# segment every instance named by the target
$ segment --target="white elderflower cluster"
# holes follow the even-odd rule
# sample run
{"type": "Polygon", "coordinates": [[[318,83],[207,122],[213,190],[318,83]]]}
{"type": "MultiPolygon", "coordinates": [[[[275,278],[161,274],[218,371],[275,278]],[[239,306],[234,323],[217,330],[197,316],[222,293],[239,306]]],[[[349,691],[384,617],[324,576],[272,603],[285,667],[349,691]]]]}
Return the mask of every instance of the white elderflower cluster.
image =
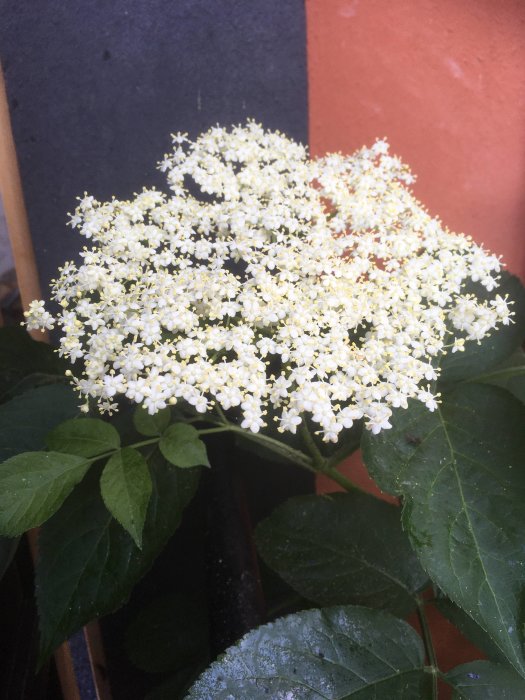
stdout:
{"type": "MultiPolygon", "coordinates": [[[[115,396],[124,395],[153,413],[182,399],[203,414],[217,405],[226,410],[238,407],[244,429],[257,432],[266,426],[269,412],[278,418],[280,430],[294,433],[307,413],[326,441],[337,441],[340,432],[362,418],[374,434],[389,426],[392,407],[406,407],[408,398],[418,399],[433,411],[438,405],[431,388],[438,375],[439,356],[448,349],[462,350],[464,338],[480,340],[500,323],[509,324],[510,313],[504,297],[483,303],[463,291],[468,280],[478,281],[489,291],[498,286],[499,261],[467,237],[450,233],[426,212],[407,188],[414,180],[406,167],[389,153],[385,140],[349,156],[334,154],[310,161],[303,146],[252,122],[232,129],[213,128],[192,142],[183,134],[174,135],[174,150],[162,163],[172,194],[146,189],[131,200],[102,202],[85,195],[70,221],[91,244],[82,251],[82,265],[66,262],[53,286],[53,298],[63,307],[54,320],[62,330],[60,354],[85,363],[82,377],[74,380],[82,396],[95,398],[102,410],[113,411],[115,396]],[[460,331],[455,339],[449,328],[460,331]]],[[[53,319],[39,300],[30,305],[27,328],[51,328],[53,319]]]]}

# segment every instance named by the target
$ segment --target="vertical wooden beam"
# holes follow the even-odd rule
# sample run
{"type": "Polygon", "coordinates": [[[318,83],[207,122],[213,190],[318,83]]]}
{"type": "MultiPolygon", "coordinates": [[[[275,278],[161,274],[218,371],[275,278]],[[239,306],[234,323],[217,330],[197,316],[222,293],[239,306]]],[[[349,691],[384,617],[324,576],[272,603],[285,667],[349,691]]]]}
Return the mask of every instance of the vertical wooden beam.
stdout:
{"type": "Polygon", "coordinates": [[[4,211],[17,277],[23,307],[26,308],[30,301],[41,298],[41,293],[36,263],[30,233],[28,219],[24,201],[22,187],[14,141],[12,132],[3,72],[0,65],[0,194],[2,198],[4,211]]]}
{"type": "MultiPolygon", "coordinates": [[[[0,191],[22,304],[25,310],[32,300],[41,298],[41,291],[24,200],[22,186],[13,136],[3,73],[0,65],[0,191]]],[[[105,659],[98,622],[94,622],[84,627],[83,636],[91,671],[91,685],[95,688],[97,700],[111,700],[111,695],[105,672],[105,659]]],[[[64,700],[84,700],[70,643],[66,642],[55,651],[55,660],[62,690],[64,700]]],[[[38,537],[37,530],[32,530],[28,535],[33,561],[37,559],[38,537]]],[[[43,333],[36,331],[31,334],[41,341],[43,333]]]]}

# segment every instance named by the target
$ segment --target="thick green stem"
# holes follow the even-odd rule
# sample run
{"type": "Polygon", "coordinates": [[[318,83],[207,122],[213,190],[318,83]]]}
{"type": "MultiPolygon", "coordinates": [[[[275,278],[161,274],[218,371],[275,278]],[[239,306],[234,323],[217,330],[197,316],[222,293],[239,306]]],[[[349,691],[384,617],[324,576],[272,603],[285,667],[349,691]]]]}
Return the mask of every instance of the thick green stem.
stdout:
{"type": "Polygon", "coordinates": [[[343,475],[338,469],[331,467],[326,467],[320,472],[331,479],[342,487],[349,492],[354,491],[358,491],[362,493],[368,493],[363,489],[359,486],[343,475]]]}
{"type": "Polygon", "coordinates": [[[354,491],[352,490],[364,491],[359,487],[339,472],[337,468],[331,465],[330,459],[323,456],[317,446],[309,430],[304,417],[300,427],[300,432],[306,446],[312,457],[313,464],[317,472],[328,477],[341,486],[347,491],[354,491]]]}
{"type": "MultiPolygon", "coordinates": [[[[226,432],[242,435],[246,439],[256,443],[300,466],[311,472],[324,474],[348,491],[355,490],[363,490],[348,479],[335,468],[329,459],[323,457],[303,420],[300,429],[306,446],[311,456],[306,455],[301,451],[290,447],[276,439],[260,433],[254,433],[228,422],[221,410],[221,424],[214,423],[214,427],[199,429],[199,435],[205,435],[226,432]]],[[[133,448],[138,448],[158,443],[160,436],[152,438],[127,446],[133,448]]],[[[101,454],[87,460],[92,462],[109,457],[118,450],[101,454]]]]}
{"type": "Polygon", "coordinates": [[[224,412],[218,403],[215,407],[221,421],[225,424],[229,424],[229,421],[228,421],[224,412]]]}
{"type": "MultiPolygon", "coordinates": [[[[120,446],[119,448],[96,455],[85,459],[86,462],[92,463],[113,455],[121,449],[120,446]]],[[[146,440],[128,445],[124,447],[134,448],[134,449],[158,443],[160,436],[146,440]]]]}
{"type": "Polygon", "coordinates": [[[221,426],[219,427],[202,429],[198,429],[199,435],[204,435],[216,433],[226,432],[230,432],[230,427],[228,426],[221,426]]]}
{"type": "Polygon", "coordinates": [[[135,443],[128,446],[128,447],[135,448],[135,449],[141,447],[151,445],[156,443],[160,440],[160,436],[149,439],[135,443]]]}
{"type": "Polygon", "coordinates": [[[329,457],[327,462],[329,467],[336,467],[344,460],[360,448],[361,437],[360,434],[356,436],[355,440],[351,442],[347,441],[329,457]]]}
{"type": "Polygon", "coordinates": [[[318,471],[324,471],[326,464],[326,460],[323,456],[315,443],[306,423],[306,419],[304,417],[300,425],[300,433],[312,458],[314,464],[318,471]]]}
{"type": "Polygon", "coordinates": [[[286,458],[292,462],[310,471],[316,472],[317,470],[309,457],[302,452],[286,445],[275,439],[260,433],[254,433],[229,423],[229,430],[234,433],[241,435],[245,438],[261,445],[281,456],[286,458]]]}
{"type": "Polygon", "coordinates": [[[438,679],[439,671],[437,659],[425,610],[425,602],[421,597],[417,596],[416,598],[418,619],[422,630],[425,649],[429,663],[429,666],[424,669],[431,674],[432,690],[432,700],[437,700],[438,696],[438,679]]]}

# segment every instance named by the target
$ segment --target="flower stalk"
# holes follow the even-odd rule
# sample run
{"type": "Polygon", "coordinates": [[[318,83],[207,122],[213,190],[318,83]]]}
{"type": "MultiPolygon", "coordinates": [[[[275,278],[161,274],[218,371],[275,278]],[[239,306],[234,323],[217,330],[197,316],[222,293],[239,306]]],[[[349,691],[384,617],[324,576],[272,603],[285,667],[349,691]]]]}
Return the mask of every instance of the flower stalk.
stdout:
{"type": "Polygon", "coordinates": [[[437,700],[438,696],[438,684],[439,670],[437,658],[428,621],[426,616],[425,607],[425,601],[421,596],[416,596],[417,610],[418,618],[422,632],[425,649],[429,665],[425,667],[425,671],[431,675],[431,696],[432,700],[437,700]]]}

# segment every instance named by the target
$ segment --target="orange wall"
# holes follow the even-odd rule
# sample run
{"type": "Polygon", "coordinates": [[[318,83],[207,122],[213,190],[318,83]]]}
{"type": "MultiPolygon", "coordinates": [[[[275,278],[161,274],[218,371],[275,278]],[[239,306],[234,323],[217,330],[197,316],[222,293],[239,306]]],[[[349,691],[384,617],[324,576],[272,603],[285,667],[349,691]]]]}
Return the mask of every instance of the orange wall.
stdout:
{"type": "Polygon", "coordinates": [[[511,271],[525,276],[525,2],[521,0],[306,0],[309,86],[310,147],[315,155],[331,150],[352,151],[377,137],[388,136],[394,152],[409,164],[418,178],[414,191],[433,215],[439,215],[452,230],[468,233],[505,259],[511,271]]]}
{"type": "MultiPolygon", "coordinates": [[[[496,253],[504,256],[510,270],[525,278],[525,0],[306,0],[309,92],[309,142],[313,155],[338,150],[349,152],[386,135],[394,152],[409,164],[418,178],[414,191],[432,214],[437,215],[454,231],[468,233],[496,253]]],[[[441,666],[445,669],[481,655],[455,630],[431,608],[432,630],[441,666]]],[[[364,487],[377,492],[356,453],[342,469],[364,487]]],[[[320,478],[319,491],[334,491],[334,484],[320,478]]],[[[439,698],[450,698],[450,692],[442,687],[439,698]]]]}

